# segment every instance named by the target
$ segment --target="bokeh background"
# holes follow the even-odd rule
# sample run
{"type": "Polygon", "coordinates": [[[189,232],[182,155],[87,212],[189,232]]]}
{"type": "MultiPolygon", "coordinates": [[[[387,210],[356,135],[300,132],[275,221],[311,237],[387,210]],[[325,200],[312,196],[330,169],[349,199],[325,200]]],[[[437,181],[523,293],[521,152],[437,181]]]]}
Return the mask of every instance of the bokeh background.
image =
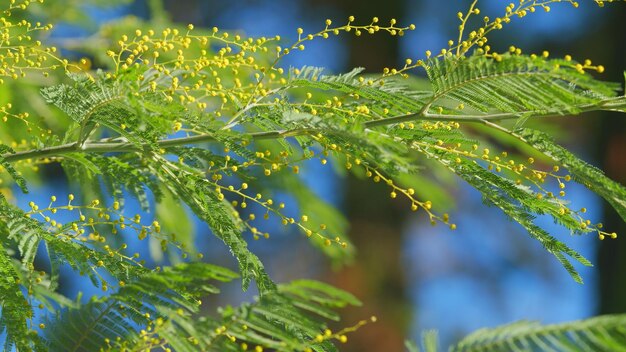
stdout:
{"type": "MultiPolygon", "coordinates": [[[[423,330],[438,329],[442,344],[447,345],[476,329],[526,319],[551,323],[626,311],[626,239],[601,242],[594,237],[572,237],[545,218],[538,221],[598,265],[593,268],[578,268],[585,279],[584,286],[574,283],[557,261],[526,235],[521,227],[507,221],[498,209],[483,206],[479,194],[453,177],[443,180],[447,192],[434,194],[440,207],[449,210],[459,229],[453,232],[446,227],[431,227],[426,219],[412,212],[406,204],[389,199],[387,189],[368,181],[333,174],[332,169],[310,164],[302,175],[321,197],[339,207],[350,222],[349,234],[358,251],[353,265],[337,269],[304,241],[294,241],[292,235],[279,233],[270,240],[253,243],[253,250],[265,261],[271,275],[279,282],[304,277],[326,281],[352,292],[363,301],[364,307],[344,311],[344,322],[349,324],[372,315],[378,316],[378,323],[369,324],[350,336],[345,351],[402,351],[405,339],[418,340],[423,330]]],[[[372,73],[402,64],[406,58],[421,59],[425,50],[437,51],[456,35],[456,12],[466,10],[471,0],[209,0],[138,0],[130,4],[112,7],[88,7],[92,23],[88,26],[72,24],[59,25],[51,36],[60,43],[87,37],[101,25],[120,17],[130,15],[146,18],[161,16],[186,24],[237,30],[251,36],[272,36],[278,34],[285,38],[295,38],[297,26],[313,32],[323,27],[326,17],[342,23],[350,14],[367,23],[375,15],[383,22],[395,17],[401,23],[414,23],[417,29],[401,38],[382,35],[356,37],[349,35],[308,44],[305,52],[290,56],[283,66],[320,65],[337,74],[360,65],[372,73]]],[[[623,82],[626,59],[626,6],[620,4],[599,8],[590,0],[582,0],[578,10],[566,4],[555,4],[549,14],[539,12],[511,24],[491,38],[490,45],[500,52],[515,44],[526,52],[539,52],[548,48],[553,56],[571,55],[579,60],[590,59],[607,67],[602,79],[623,82]]],[[[559,140],[584,159],[605,170],[611,178],[626,184],[626,121],[623,114],[598,113],[551,120],[546,124],[559,140]]],[[[568,192],[575,205],[590,209],[589,218],[603,222],[607,228],[626,235],[626,226],[605,203],[583,188],[570,186],[568,192]]],[[[192,225],[199,238],[197,244],[207,260],[235,268],[234,261],[221,243],[201,234],[208,232],[206,226],[197,221],[192,225]]],[[[35,194],[44,204],[51,194],[62,194],[72,188],[55,170],[48,173],[52,183],[39,188],[35,194]]],[[[254,292],[242,294],[238,283],[224,288],[225,294],[208,302],[206,309],[211,312],[218,305],[235,304],[250,297],[254,292]]],[[[101,293],[68,275],[61,288],[70,295],[82,290],[86,297],[101,293]]],[[[503,1],[482,0],[480,7],[485,14],[503,13],[503,1]]],[[[142,248],[142,257],[149,257],[149,248],[142,248]]],[[[20,205],[27,208],[28,198],[20,205]]]]}

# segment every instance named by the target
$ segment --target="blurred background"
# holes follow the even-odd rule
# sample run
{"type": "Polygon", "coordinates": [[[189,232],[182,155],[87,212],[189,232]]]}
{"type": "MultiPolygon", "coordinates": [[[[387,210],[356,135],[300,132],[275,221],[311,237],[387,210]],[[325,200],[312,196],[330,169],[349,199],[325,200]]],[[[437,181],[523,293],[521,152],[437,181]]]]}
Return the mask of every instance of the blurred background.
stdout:
{"type": "MultiPolygon", "coordinates": [[[[541,224],[597,265],[593,268],[578,267],[585,281],[584,285],[575,284],[557,261],[526,235],[521,227],[506,220],[498,209],[483,206],[480,195],[452,176],[438,181],[446,185],[446,192],[433,188],[435,202],[441,211],[447,210],[459,228],[453,232],[444,226],[431,227],[426,218],[411,212],[407,204],[389,198],[387,189],[366,180],[336,175],[331,170],[311,164],[304,168],[303,177],[322,198],[338,207],[350,222],[349,234],[358,252],[351,266],[335,268],[305,241],[297,241],[277,227],[271,240],[255,242],[252,247],[265,263],[274,280],[283,281],[305,277],[325,281],[350,291],[363,301],[363,307],[345,311],[343,323],[350,324],[373,315],[378,316],[378,323],[369,324],[350,336],[344,351],[402,351],[405,338],[417,340],[425,329],[438,329],[442,344],[447,345],[476,329],[525,319],[553,323],[626,310],[626,239],[600,242],[594,236],[572,237],[548,219],[538,219],[541,224]]],[[[306,33],[321,30],[327,17],[340,24],[350,15],[367,24],[376,15],[383,23],[394,17],[402,24],[414,23],[417,29],[400,38],[382,35],[356,37],[349,35],[308,44],[305,52],[289,56],[282,66],[322,66],[332,73],[339,73],[361,65],[371,74],[403,63],[406,58],[420,59],[426,50],[438,51],[457,35],[457,12],[466,10],[472,1],[442,0],[240,0],[236,1],[216,0],[138,0],[129,4],[111,7],[90,6],[86,10],[96,24],[62,24],[52,34],[53,39],[61,43],[87,37],[108,21],[129,15],[193,24],[197,27],[217,27],[240,31],[249,36],[272,36],[278,34],[287,39],[297,38],[296,28],[302,27],[306,33]]],[[[490,38],[491,47],[503,52],[512,44],[527,53],[548,49],[554,58],[569,54],[581,61],[587,58],[606,67],[601,79],[623,82],[626,65],[626,6],[619,4],[599,8],[591,1],[584,0],[578,10],[564,4],[555,4],[549,14],[539,11],[521,21],[515,21],[490,38]]],[[[623,114],[600,113],[551,120],[543,124],[564,144],[582,158],[603,169],[614,180],[626,185],[626,123],[623,114]]],[[[606,204],[582,187],[567,187],[575,208],[585,206],[590,210],[589,219],[604,222],[606,229],[626,235],[626,226],[606,204]]],[[[206,235],[207,227],[196,220],[192,227],[197,235],[197,245],[208,261],[235,268],[234,260],[220,242],[206,235]]],[[[33,192],[42,204],[52,195],[72,190],[58,170],[50,170],[47,175],[56,181],[33,192]]],[[[213,311],[217,305],[235,304],[255,293],[242,294],[239,283],[224,288],[224,294],[207,304],[207,311],[213,311]]],[[[101,293],[68,274],[61,287],[70,296],[81,290],[88,296],[101,293]]],[[[484,14],[502,14],[504,6],[500,0],[481,0],[479,6],[484,14]]],[[[150,257],[150,248],[138,248],[144,257],[150,257]]],[[[26,207],[29,199],[24,199],[21,206],[26,207]]]]}

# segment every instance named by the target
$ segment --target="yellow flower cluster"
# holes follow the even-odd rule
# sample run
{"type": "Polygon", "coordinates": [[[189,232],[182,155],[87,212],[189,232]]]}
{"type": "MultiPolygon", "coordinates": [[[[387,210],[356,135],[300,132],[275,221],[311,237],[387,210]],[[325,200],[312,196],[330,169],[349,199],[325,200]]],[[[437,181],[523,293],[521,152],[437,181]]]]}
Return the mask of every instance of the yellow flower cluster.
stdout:
{"type": "Polygon", "coordinates": [[[503,16],[492,19],[487,16],[483,17],[484,25],[477,30],[471,31],[465,38],[464,33],[465,28],[470,17],[473,15],[477,16],[481,13],[480,9],[476,7],[477,1],[473,1],[468,12],[464,14],[460,12],[457,15],[461,21],[459,28],[459,32],[458,41],[449,41],[449,52],[455,52],[455,56],[462,56],[470,49],[475,46],[483,47],[488,43],[487,34],[493,31],[502,29],[504,25],[510,23],[514,17],[523,18],[530,13],[534,13],[537,9],[541,9],[546,12],[550,12],[550,4],[560,2],[565,2],[570,3],[573,7],[578,7],[578,3],[573,0],[521,0],[516,3],[511,3],[507,5],[503,16]]]}
{"type": "Polygon", "coordinates": [[[243,83],[241,77],[247,76],[252,68],[258,68],[254,56],[246,54],[260,50],[267,49],[266,44],[274,39],[243,40],[237,35],[231,39],[228,33],[220,34],[217,28],[213,29],[213,34],[208,36],[195,36],[188,32],[182,33],[177,29],[166,28],[158,36],[152,29],[144,33],[140,30],[136,31],[134,37],[122,36],[118,42],[120,49],[116,51],[111,50],[106,53],[114,60],[116,70],[107,76],[114,78],[123,73],[132,66],[136,67],[145,66],[148,71],[138,79],[142,89],[159,93],[167,102],[176,101],[201,110],[214,109],[217,116],[221,116],[221,112],[229,102],[235,99],[243,100],[248,99],[252,85],[243,83]],[[209,46],[220,41],[224,46],[215,53],[210,52],[209,46]]]}
{"type": "MultiPolygon", "coordinates": [[[[355,156],[351,151],[351,144],[339,145],[327,141],[323,135],[319,134],[313,138],[325,147],[322,155],[327,156],[331,153],[345,158],[345,169],[350,170],[356,167],[362,169],[366,177],[371,179],[376,183],[384,183],[390,190],[389,196],[394,199],[401,195],[407,198],[411,203],[411,211],[417,211],[422,208],[428,214],[431,224],[435,225],[439,222],[446,224],[454,231],[456,228],[456,224],[450,223],[448,214],[438,215],[432,211],[432,202],[428,200],[422,201],[415,198],[415,189],[411,188],[405,188],[395,182],[392,178],[385,175],[372,161],[366,161],[375,159],[366,154],[355,156]]],[[[326,159],[322,159],[322,164],[326,164],[326,159]]],[[[406,125],[415,126],[411,123],[406,125]]]]}
{"type": "MultiPolygon", "coordinates": [[[[226,199],[225,193],[241,199],[231,201],[232,207],[238,207],[243,210],[252,204],[260,205],[265,211],[260,218],[267,220],[273,215],[278,217],[285,226],[292,225],[297,227],[308,237],[314,236],[322,240],[325,245],[329,246],[335,243],[345,248],[348,244],[339,237],[331,237],[325,234],[327,229],[326,224],[319,224],[318,228],[313,228],[308,224],[309,216],[302,213],[298,219],[284,215],[285,203],[277,203],[271,198],[264,197],[261,193],[251,194],[247,183],[242,183],[238,188],[231,185],[223,185],[219,183],[226,172],[239,172],[246,168],[257,166],[262,167],[264,176],[270,176],[274,173],[280,172],[286,168],[290,168],[291,172],[298,173],[299,169],[298,163],[303,160],[309,159],[315,156],[314,152],[305,153],[303,159],[290,160],[285,152],[281,153],[277,159],[272,159],[269,151],[256,153],[257,160],[244,162],[241,166],[233,165],[229,166],[230,157],[226,156],[226,163],[215,168],[215,163],[211,164],[208,171],[213,182],[220,201],[226,199]]],[[[271,234],[260,230],[252,224],[258,219],[257,214],[250,213],[244,223],[256,241],[261,237],[269,238],[271,234]]]]}
{"type": "MultiPolygon", "coordinates": [[[[290,45],[284,47],[280,45],[283,41],[281,36],[253,38],[244,38],[239,35],[221,31],[215,26],[207,33],[198,33],[191,24],[184,30],[173,28],[166,28],[158,33],[150,29],[144,31],[137,29],[133,35],[122,35],[117,42],[118,50],[110,50],[106,53],[114,61],[115,69],[108,77],[115,78],[130,68],[146,67],[146,72],[138,79],[142,89],[160,93],[167,102],[176,101],[204,112],[212,112],[217,117],[231,115],[233,123],[250,108],[261,105],[262,100],[273,96],[279,88],[287,83],[288,73],[277,65],[283,57],[295,50],[305,50],[305,42],[320,38],[324,39],[345,32],[350,32],[358,36],[364,33],[372,34],[382,31],[394,35],[402,36],[406,31],[414,29],[413,25],[402,27],[396,25],[396,20],[392,19],[388,25],[380,25],[375,17],[369,25],[354,25],[355,18],[350,16],[346,25],[331,27],[332,20],[326,20],[326,27],[319,32],[305,35],[302,29],[297,29],[298,39],[290,45]],[[240,109],[241,102],[245,104],[246,108],[240,109]],[[271,58],[271,52],[275,52],[275,58],[271,58]]],[[[318,110],[310,103],[306,109],[315,115],[318,110]]],[[[337,104],[336,100],[329,105],[337,104]]]]}
{"type": "Polygon", "coordinates": [[[594,0],[596,4],[600,7],[604,7],[604,4],[607,3],[617,2],[621,0],[594,0]]]}
{"type": "MultiPolygon", "coordinates": [[[[487,170],[497,173],[505,173],[507,178],[515,179],[515,184],[521,187],[532,186],[534,195],[538,198],[550,198],[558,207],[559,215],[569,215],[579,222],[581,231],[586,232],[596,232],[600,241],[608,237],[613,239],[617,238],[617,234],[603,231],[603,223],[594,223],[587,219],[582,216],[586,211],[586,207],[576,210],[569,208],[569,201],[565,200],[566,192],[566,185],[573,178],[568,174],[560,174],[560,167],[556,165],[548,171],[531,166],[536,163],[533,157],[529,158],[524,162],[509,156],[507,152],[494,155],[488,147],[479,151],[479,146],[475,144],[468,148],[458,143],[445,143],[441,139],[430,143],[425,141],[412,141],[411,147],[422,152],[427,155],[431,155],[433,151],[439,150],[447,154],[458,155],[452,163],[459,164],[468,160],[482,164],[487,170]],[[549,180],[555,180],[558,192],[548,190],[554,185],[550,185],[549,180]]],[[[450,129],[450,123],[445,127],[450,129]]],[[[408,126],[398,126],[403,129],[408,126]]],[[[447,221],[445,213],[443,219],[447,221]]]]}
{"type": "Polygon", "coordinates": [[[19,2],[15,0],[10,0],[6,8],[0,8],[0,84],[4,83],[3,77],[14,79],[25,77],[27,71],[37,71],[47,77],[49,71],[60,67],[67,69],[70,65],[68,61],[64,59],[59,59],[55,54],[57,50],[55,47],[44,47],[40,41],[33,38],[37,32],[52,30],[52,25],[47,24],[45,25],[39,22],[32,23],[24,19],[15,19],[14,13],[25,10],[33,3],[43,3],[44,0],[32,1],[25,0],[19,2]]]}
{"type": "MultiPolygon", "coordinates": [[[[124,241],[117,248],[113,248],[107,244],[107,236],[99,232],[104,227],[108,227],[110,235],[116,235],[121,231],[130,230],[136,233],[139,240],[143,240],[150,236],[160,241],[162,250],[166,250],[170,246],[181,250],[183,257],[187,256],[184,245],[176,241],[175,236],[161,233],[161,226],[157,220],[148,225],[142,225],[141,220],[141,215],[137,214],[131,217],[124,216],[121,205],[117,200],[109,207],[103,206],[99,200],[94,200],[88,204],[78,205],[74,202],[75,198],[74,194],[69,194],[66,202],[60,205],[56,205],[58,198],[51,195],[49,205],[42,207],[31,201],[29,204],[30,210],[25,213],[27,217],[39,217],[48,227],[49,231],[59,238],[69,241],[77,241],[83,243],[90,243],[101,247],[109,256],[117,257],[121,260],[133,261],[140,265],[144,264],[144,260],[138,260],[139,253],[129,254],[123,253],[128,246],[124,241]],[[62,223],[54,219],[55,215],[60,212],[78,212],[78,218],[68,223],[62,223]]],[[[96,269],[103,263],[97,263],[92,269],[98,276],[96,269]]],[[[105,291],[108,285],[103,285],[105,291]]],[[[102,278],[103,282],[107,282],[102,278]]]]}
{"type": "MultiPolygon", "coordinates": [[[[0,105],[0,120],[4,123],[10,123],[16,121],[24,126],[27,133],[32,135],[36,133],[41,141],[45,141],[52,136],[52,130],[43,128],[40,124],[30,121],[29,117],[31,116],[29,112],[18,112],[16,113],[11,111],[13,107],[12,103],[7,103],[4,105],[0,105]]],[[[35,141],[17,140],[16,135],[10,135],[3,143],[10,146],[14,149],[21,148],[34,147],[35,141]]],[[[35,168],[37,163],[46,162],[43,160],[38,160],[27,164],[35,168]]]]}
{"type": "MultiPolygon", "coordinates": [[[[348,340],[346,334],[351,333],[356,331],[363,326],[369,323],[374,323],[378,320],[376,316],[372,316],[367,320],[362,320],[358,321],[355,325],[341,329],[340,331],[334,332],[330,329],[326,329],[315,337],[312,342],[316,343],[320,343],[325,341],[333,339],[345,344],[348,340]]],[[[312,352],[313,350],[309,348],[304,352],[312,352]]]]}
{"type": "MultiPolygon", "coordinates": [[[[557,70],[563,67],[574,69],[580,73],[585,73],[586,70],[592,70],[600,73],[604,72],[604,65],[593,65],[591,59],[586,59],[581,63],[574,61],[570,55],[565,55],[562,59],[562,61],[557,61],[554,65],[554,69],[557,70]]],[[[506,53],[491,52],[491,49],[489,45],[485,45],[483,48],[479,49],[480,53],[497,61],[502,61],[503,57],[506,53]]],[[[530,58],[534,60],[544,60],[550,58],[550,54],[548,51],[544,51],[540,54],[531,54],[530,58]]],[[[522,49],[514,46],[510,46],[508,52],[511,55],[522,55],[522,49]]]]}
{"type": "MultiPolygon", "coordinates": [[[[477,6],[478,0],[474,0],[471,4],[467,12],[458,12],[457,16],[461,23],[458,27],[458,36],[457,41],[449,39],[447,48],[443,48],[434,57],[452,56],[461,57],[465,56],[472,48],[477,47],[476,52],[479,54],[485,54],[493,58],[499,62],[502,58],[501,54],[493,52],[488,44],[488,34],[493,31],[501,29],[515,18],[522,18],[539,10],[549,13],[551,9],[550,5],[556,3],[568,3],[575,8],[579,8],[579,3],[574,0],[520,0],[516,3],[510,2],[505,8],[504,13],[501,17],[492,18],[485,16],[482,18],[484,25],[477,29],[465,34],[470,18],[481,14],[481,10],[477,6]]],[[[425,65],[424,60],[417,60],[414,62],[411,58],[406,59],[404,67],[397,69],[386,69],[384,75],[399,75],[406,78],[408,76],[405,72],[425,65]]],[[[604,72],[604,67],[600,65],[596,66],[591,65],[586,59],[584,64],[573,63],[572,67],[583,73],[585,69],[595,70],[600,73],[604,72]]],[[[428,49],[425,53],[426,59],[433,58],[433,53],[428,49]]],[[[602,1],[594,0],[601,8],[605,2],[614,2],[612,1],[602,1]]],[[[510,53],[520,55],[521,49],[516,48],[510,53]]],[[[547,57],[547,52],[543,52],[543,57],[547,57]]]]}

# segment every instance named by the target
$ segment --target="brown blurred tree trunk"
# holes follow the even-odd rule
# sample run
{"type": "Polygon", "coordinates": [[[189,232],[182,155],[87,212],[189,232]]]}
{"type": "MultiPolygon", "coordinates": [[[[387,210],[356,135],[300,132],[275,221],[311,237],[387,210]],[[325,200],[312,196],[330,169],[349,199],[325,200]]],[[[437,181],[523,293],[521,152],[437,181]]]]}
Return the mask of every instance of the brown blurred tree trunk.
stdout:
{"type": "MultiPolygon", "coordinates": [[[[346,182],[347,192],[344,205],[351,225],[350,236],[357,250],[357,259],[355,264],[342,270],[334,275],[333,283],[353,293],[364,302],[364,306],[347,312],[341,317],[344,324],[374,315],[378,317],[377,323],[364,327],[349,337],[350,343],[342,347],[342,351],[404,351],[403,342],[408,335],[412,309],[407,296],[407,288],[401,261],[402,245],[402,225],[407,216],[408,205],[399,201],[390,199],[388,187],[374,183],[370,180],[360,181],[352,178],[346,182]]],[[[365,67],[368,72],[381,72],[384,67],[395,67],[399,61],[399,51],[398,38],[378,33],[373,35],[353,36],[344,37],[349,47],[348,67],[365,67]]],[[[354,15],[358,24],[369,23],[373,17],[378,17],[381,23],[386,24],[392,17],[402,22],[404,0],[386,0],[383,5],[377,1],[348,0],[338,1],[325,0],[328,4],[337,7],[346,17],[354,15]]]]}
{"type": "MultiPolygon", "coordinates": [[[[608,230],[617,232],[621,236],[616,240],[606,240],[601,243],[598,252],[598,263],[599,279],[598,283],[599,303],[597,308],[599,314],[620,313],[626,313],[626,247],[626,225],[616,212],[607,205],[604,212],[605,226],[608,230]]],[[[626,122],[622,114],[614,113],[606,113],[601,120],[597,136],[598,140],[597,160],[601,161],[601,166],[612,179],[626,186],[626,122]]],[[[588,52],[607,52],[606,61],[602,63],[606,66],[608,75],[602,78],[623,83],[626,58],[626,44],[624,40],[626,12],[622,10],[607,17],[607,21],[601,33],[595,33],[594,38],[588,38],[588,52]]]]}

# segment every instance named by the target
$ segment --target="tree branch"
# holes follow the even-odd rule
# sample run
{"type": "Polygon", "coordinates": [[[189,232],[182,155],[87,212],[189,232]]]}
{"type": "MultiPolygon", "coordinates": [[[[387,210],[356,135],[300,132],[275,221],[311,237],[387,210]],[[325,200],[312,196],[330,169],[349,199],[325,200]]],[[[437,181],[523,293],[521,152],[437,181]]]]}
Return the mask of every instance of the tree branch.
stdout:
{"type": "MultiPolygon", "coordinates": [[[[523,111],[512,113],[505,113],[466,115],[456,115],[432,114],[427,111],[421,111],[417,113],[402,115],[375,120],[371,120],[364,123],[364,128],[370,128],[417,120],[441,121],[467,123],[482,123],[489,122],[488,126],[495,128],[493,121],[516,119],[523,115],[537,113],[533,117],[543,118],[563,115],[562,111],[551,111],[540,113],[533,111],[523,111]]],[[[100,141],[81,143],[76,142],[33,150],[5,154],[1,156],[6,162],[15,162],[21,160],[62,155],[72,153],[140,152],[144,149],[140,146],[127,142],[100,141]]],[[[246,136],[254,140],[273,139],[284,138],[309,134],[317,131],[307,128],[300,129],[268,131],[261,132],[245,133],[246,136]]],[[[161,140],[157,142],[158,146],[165,149],[183,145],[195,144],[217,140],[211,133],[192,136],[161,140]]],[[[575,107],[582,112],[601,110],[613,111],[626,109],[626,103],[621,96],[603,101],[599,104],[588,104],[575,107]]]]}

